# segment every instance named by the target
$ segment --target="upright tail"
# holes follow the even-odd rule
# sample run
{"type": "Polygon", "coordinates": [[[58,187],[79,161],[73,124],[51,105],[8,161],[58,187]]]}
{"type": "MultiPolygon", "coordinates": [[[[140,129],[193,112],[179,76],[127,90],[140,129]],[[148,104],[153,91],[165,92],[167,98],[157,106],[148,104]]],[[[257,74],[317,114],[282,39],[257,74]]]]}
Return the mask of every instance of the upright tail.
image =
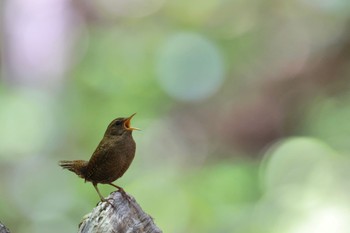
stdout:
{"type": "Polygon", "coordinates": [[[59,166],[60,166],[65,169],[69,169],[68,170],[73,172],[77,174],[79,177],[84,178],[85,178],[85,170],[88,163],[87,161],[81,160],[76,160],[70,161],[62,160],[64,161],[59,161],[59,166]]]}

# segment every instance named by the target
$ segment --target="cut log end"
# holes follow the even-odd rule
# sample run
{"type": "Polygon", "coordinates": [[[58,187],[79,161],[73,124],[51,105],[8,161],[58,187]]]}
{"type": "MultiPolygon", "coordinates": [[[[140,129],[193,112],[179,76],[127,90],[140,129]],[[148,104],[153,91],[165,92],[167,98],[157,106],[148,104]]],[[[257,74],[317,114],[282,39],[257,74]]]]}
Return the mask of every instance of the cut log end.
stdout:
{"type": "Polygon", "coordinates": [[[78,233],[90,233],[113,232],[153,233],[160,233],[162,232],[155,224],[151,216],[150,216],[144,212],[134,198],[129,195],[128,194],[129,198],[118,191],[111,193],[108,197],[110,203],[104,202],[99,202],[97,206],[93,209],[91,213],[87,214],[79,225],[79,229],[78,233]]]}

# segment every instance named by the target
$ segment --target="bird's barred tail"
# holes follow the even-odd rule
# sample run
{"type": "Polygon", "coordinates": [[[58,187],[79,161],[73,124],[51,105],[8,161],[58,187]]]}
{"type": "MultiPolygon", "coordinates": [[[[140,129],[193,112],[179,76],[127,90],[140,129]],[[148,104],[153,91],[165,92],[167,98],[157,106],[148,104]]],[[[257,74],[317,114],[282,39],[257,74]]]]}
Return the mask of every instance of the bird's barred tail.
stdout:
{"type": "Polygon", "coordinates": [[[70,161],[62,160],[64,161],[59,161],[59,166],[63,167],[61,168],[67,169],[75,173],[82,178],[86,178],[84,176],[85,172],[85,168],[86,168],[88,162],[83,160],[76,160],[70,161]]]}

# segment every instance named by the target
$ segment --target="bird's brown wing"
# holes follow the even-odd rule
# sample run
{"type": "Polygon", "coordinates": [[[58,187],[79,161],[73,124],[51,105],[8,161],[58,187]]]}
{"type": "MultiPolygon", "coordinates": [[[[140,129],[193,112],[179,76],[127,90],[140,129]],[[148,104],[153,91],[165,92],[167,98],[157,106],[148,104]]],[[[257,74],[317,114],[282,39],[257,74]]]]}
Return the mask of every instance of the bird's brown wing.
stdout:
{"type": "Polygon", "coordinates": [[[111,149],[111,145],[109,145],[108,141],[104,140],[102,140],[95,150],[88,163],[87,170],[86,178],[85,179],[92,182],[99,183],[104,179],[105,173],[104,171],[105,169],[111,154],[113,152],[111,149]]]}

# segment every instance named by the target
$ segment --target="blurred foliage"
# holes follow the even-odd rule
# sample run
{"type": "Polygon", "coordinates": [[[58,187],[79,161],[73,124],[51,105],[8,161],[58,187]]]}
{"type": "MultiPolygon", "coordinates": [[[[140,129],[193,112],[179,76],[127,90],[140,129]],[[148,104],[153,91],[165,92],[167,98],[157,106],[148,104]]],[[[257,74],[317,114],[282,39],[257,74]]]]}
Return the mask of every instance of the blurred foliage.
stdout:
{"type": "MultiPolygon", "coordinates": [[[[348,140],[350,133],[349,63],[350,57],[349,2],[345,0],[231,1],[208,0],[204,1],[171,1],[159,0],[45,1],[5,0],[0,3],[2,15],[0,41],[1,62],[0,67],[0,220],[14,232],[75,232],[80,219],[93,208],[99,199],[92,185],[59,168],[56,161],[64,159],[88,159],[101,138],[107,125],[112,119],[138,112],[131,124],[143,130],[134,133],[137,149],[135,160],[126,175],[116,182],[134,197],[164,232],[302,233],[307,232],[330,233],[349,233],[350,201],[349,195],[350,151],[348,140]]],[[[100,184],[100,191],[105,195],[115,190],[100,184]]]]}

